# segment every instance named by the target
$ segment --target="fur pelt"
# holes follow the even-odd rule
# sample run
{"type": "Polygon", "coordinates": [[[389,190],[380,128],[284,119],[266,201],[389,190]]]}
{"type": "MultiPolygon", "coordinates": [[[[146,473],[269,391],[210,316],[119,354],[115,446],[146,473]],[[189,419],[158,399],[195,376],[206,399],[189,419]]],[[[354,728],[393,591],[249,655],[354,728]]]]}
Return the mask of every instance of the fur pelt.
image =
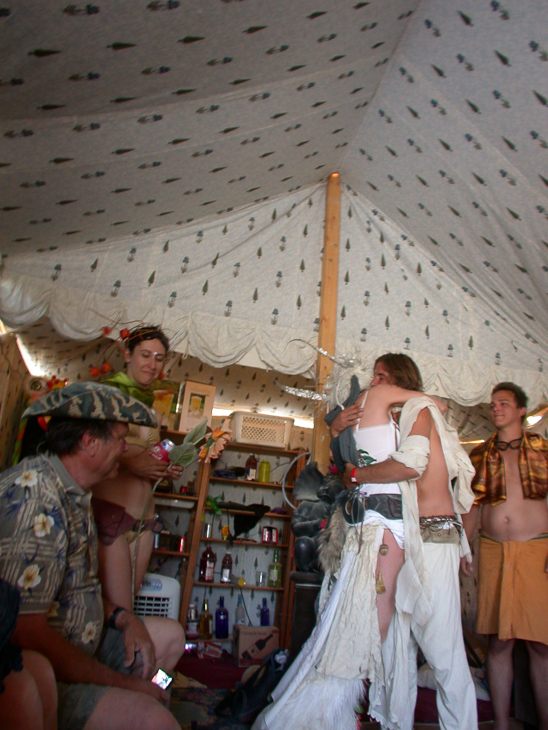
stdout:
{"type": "Polygon", "coordinates": [[[349,526],[344,517],[340,508],[336,508],[332,514],[326,527],[320,534],[318,539],[319,545],[319,559],[323,572],[333,575],[337,572],[340,566],[341,556],[349,526]]]}
{"type": "Polygon", "coordinates": [[[357,721],[356,711],[364,695],[365,687],[363,679],[348,680],[332,677],[322,677],[304,684],[287,702],[272,722],[265,725],[261,715],[253,726],[252,730],[262,730],[266,728],[270,730],[355,730],[357,721]]]}

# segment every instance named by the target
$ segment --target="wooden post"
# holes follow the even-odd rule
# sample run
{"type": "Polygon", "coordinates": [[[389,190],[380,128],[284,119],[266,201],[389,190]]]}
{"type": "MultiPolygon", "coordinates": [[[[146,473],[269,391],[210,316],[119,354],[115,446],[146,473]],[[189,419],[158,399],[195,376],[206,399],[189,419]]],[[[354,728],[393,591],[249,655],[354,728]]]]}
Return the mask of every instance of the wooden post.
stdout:
{"type": "Polygon", "coordinates": [[[195,572],[199,557],[200,537],[202,531],[203,525],[201,518],[205,511],[205,505],[208,494],[209,482],[209,478],[211,470],[211,463],[200,460],[195,484],[198,498],[194,513],[191,517],[192,522],[187,533],[190,539],[190,543],[187,549],[189,550],[189,557],[185,576],[181,575],[181,581],[182,593],[181,597],[179,622],[186,627],[187,613],[193,590],[195,572]]]}
{"type": "MultiPolygon", "coordinates": [[[[325,228],[322,267],[322,279],[320,305],[320,317],[318,346],[335,356],[335,349],[337,314],[338,282],[340,228],[340,185],[338,173],[332,173],[329,178],[327,185],[325,219],[325,228]]],[[[312,452],[319,469],[322,473],[326,473],[329,462],[329,445],[330,439],[328,430],[323,418],[325,408],[318,410],[315,416],[312,452]]],[[[322,392],[326,377],[330,374],[333,368],[333,362],[322,355],[318,355],[316,370],[317,390],[322,392]]]]}

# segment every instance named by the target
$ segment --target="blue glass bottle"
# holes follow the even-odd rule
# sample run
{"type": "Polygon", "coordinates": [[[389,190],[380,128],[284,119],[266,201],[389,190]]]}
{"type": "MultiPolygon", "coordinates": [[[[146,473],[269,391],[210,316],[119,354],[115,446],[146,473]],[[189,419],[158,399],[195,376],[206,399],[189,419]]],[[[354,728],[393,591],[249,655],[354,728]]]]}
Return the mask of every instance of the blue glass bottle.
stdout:
{"type": "Polygon", "coordinates": [[[270,614],[269,609],[267,605],[267,598],[262,598],[262,607],[260,607],[260,626],[270,626],[270,614]]]}
{"type": "Polygon", "coordinates": [[[224,606],[224,598],[222,595],[219,600],[219,607],[216,611],[215,618],[215,635],[217,639],[224,639],[228,638],[229,626],[228,628],[229,617],[228,610],[224,606]]]}

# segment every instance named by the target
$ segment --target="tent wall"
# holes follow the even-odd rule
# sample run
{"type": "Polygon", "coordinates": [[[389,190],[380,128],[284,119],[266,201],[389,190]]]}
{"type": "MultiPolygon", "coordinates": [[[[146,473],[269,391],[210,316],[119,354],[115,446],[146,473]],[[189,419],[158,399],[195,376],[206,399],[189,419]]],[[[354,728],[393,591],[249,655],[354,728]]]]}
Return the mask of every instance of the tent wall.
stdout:
{"type": "Polygon", "coordinates": [[[419,365],[427,391],[449,397],[464,406],[488,401],[491,389],[498,381],[509,380],[520,383],[528,394],[531,408],[548,398],[548,379],[544,372],[545,342],[538,342],[519,326],[496,314],[483,298],[474,293],[473,277],[454,278],[430,253],[422,243],[414,239],[359,193],[347,187],[343,192],[341,206],[341,240],[337,334],[337,353],[354,354],[364,362],[364,381],[369,376],[375,357],[387,351],[407,352],[419,365]]]}
{"type": "Polygon", "coordinates": [[[233,364],[255,349],[264,366],[286,373],[305,372],[313,366],[317,354],[300,340],[315,340],[318,324],[325,190],[322,184],[218,219],[140,237],[89,247],[43,251],[38,268],[35,258],[24,252],[13,253],[4,261],[0,289],[0,317],[10,327],[22,328],[47,315],[60,335],[77,340],[89,340],[101,335],[105,327],[120,329],[142,321],[161,322],[177,352],[198,357],[203,362],[218,368],[233,364]]]}
{"type": "Polygon", "coordinates": [[[40,364],[39,322],[48,319],[61,337],[70,338],[79,357],[82,343],[143,320],[162,323],[179,353],[220,369],[248,362],[289,375],[313,372],[317,354],[306,343],[317,343],[321,270],[325,181],[336,171],[343,187],[337,329],[337,353],[357,351],[367,370],[381,351],[406,351],[419,363],[427,388],[467,406],[487,400],[492,384],[508,378],[522,384],[533,406],[547,400],[546,276],[548,272],[547,65],[548,4],[543,0],[387,0],[375,3],[340,0],[264,3],[211,2],[142,4],[122,1],[80,8],[49,3],[11,3],[0,22],[5,78],[2,90],[0,181],[3,189],[0,283],[0,316],[10,327],[24,328],[40,364]]]}

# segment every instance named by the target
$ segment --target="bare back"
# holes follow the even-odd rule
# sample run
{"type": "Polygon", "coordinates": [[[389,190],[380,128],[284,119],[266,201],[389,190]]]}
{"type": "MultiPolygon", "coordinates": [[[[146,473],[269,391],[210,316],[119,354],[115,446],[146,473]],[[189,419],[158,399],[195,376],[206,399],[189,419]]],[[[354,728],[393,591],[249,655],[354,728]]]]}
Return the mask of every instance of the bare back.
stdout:
{"type": "Polygon", "coordinates": [[[451,495],[448,486],[448,471],[439,436],[432,417],[429,411],[426,407],[419,414],[409,435],[422,435],[430,440],[430,455],[427,466],[421,477],[416,481],[419,512],[419,516],[431,516],[455,514],[451,495]]]}

